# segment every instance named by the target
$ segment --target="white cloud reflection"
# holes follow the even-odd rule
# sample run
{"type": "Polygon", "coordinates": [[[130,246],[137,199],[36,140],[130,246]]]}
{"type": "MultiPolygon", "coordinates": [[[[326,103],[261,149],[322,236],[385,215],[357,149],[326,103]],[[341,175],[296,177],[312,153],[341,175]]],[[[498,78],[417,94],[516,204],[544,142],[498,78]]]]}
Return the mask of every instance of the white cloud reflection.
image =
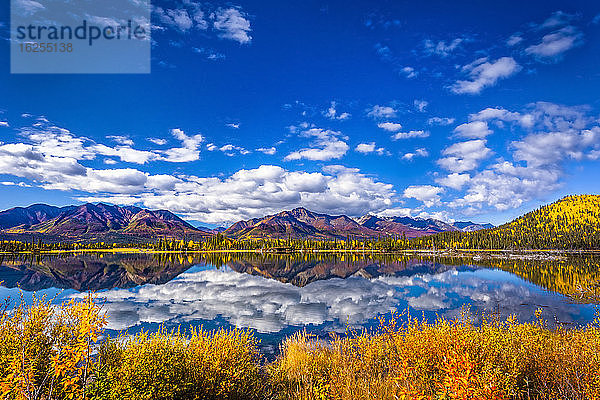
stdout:
{"type": "Polygon", "coordinates": [[[593,317],[593,309],[568,303],[561,296],[543,291],[500,271],[481,270],[475,271],[458,271],[453,269],[438,273],[368,279],[356,276],[345,279],[337,278],[313,282],[303,288],[223,268],[189,272],[163,285],[146,285],[132,289],[115,289],[100,293],[106,300],[105,308],[109,316],[108,329],[123,330],[145,323],[163,323],[167,326],[213,320],[220,317],[236,327],[254,329],[261,333],[276,333],[290,326],[327,325],[327,329],[344,330],[347,323],[351,327],[362,327],[379,315],[395,310],[404,310],[410,305],[411,312],[436,314],[450,318],[459,316],[463,305],[468,302],[474,311],[500,312],[502,318],[514,313],[520,320],[531,320],[535,309],[541,306],[547,311],[547,318],[555,317],[561,322],[574,322],[593,317]]]}

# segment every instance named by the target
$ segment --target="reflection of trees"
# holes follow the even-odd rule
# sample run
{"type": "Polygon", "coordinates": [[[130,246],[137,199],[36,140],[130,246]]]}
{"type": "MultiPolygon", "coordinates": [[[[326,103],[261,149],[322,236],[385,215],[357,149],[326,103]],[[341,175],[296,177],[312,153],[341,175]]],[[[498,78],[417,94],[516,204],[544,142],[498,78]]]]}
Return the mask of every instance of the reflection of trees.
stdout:
{"type": "Polygon", "coordinates": [[[473,265],[504,270],[544,288],[567,295],[579,292],[581,288],[600,281],[600,257],[587,256],[573,257],[557,260],[534,260],[493,258],[475,261],[471,258],[418,256],[405,254],[359,253],[297,253],[282,255],[267,253],[224,253],[98,253],[47,255],[34,255],[0,256],[0,280],[8,287],[19,286],[26,290],[38,290],[52,287],[71,288],[78,290],[96,290],[119,287],[130,287],[150,283],[159,284],[167,282],[194,265],[212,265],[218,267],[227,266],[238,272],[250,274],[302,286],[314,281],[335,278],[346,278],[355,274],[368,278],[386,275],[408,275],[436,272],[454,266],[473,265]]]}
{"type": "Polygon", "coordinates": [[[496,259],[490,262],[485,266],[501,269],[517,275],[522,278],[546,289],[560,293],[564,295],[571,295],[585,291],[600,282],[600,257],[585,256],[587,257],[570,257],[566,259],[545,261],[533,260],[518,260],[496,259]]]}

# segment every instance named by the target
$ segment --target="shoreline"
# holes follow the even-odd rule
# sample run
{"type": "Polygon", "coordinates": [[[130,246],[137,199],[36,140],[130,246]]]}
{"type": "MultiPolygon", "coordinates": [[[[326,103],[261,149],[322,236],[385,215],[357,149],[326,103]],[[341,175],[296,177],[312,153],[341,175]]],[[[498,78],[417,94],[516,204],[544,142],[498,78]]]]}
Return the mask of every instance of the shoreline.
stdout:
{"type": "Polygon", "coordinates": [[[470,258],[475,260],[490,259],[518,259],[541,260],[556,260],[570,256],[585,255],[600,255],[600,250],[571,250],[549,249],[523,249],[517,250],[495,249],[468,249],[420,250],[416,249],[393,251],[355,249],[321,250],[297,250],[275,251],[256,249],[241,250],[237,249],[207,250],[154,250],[142,248],[84,249],[66,250],[7,252],[0,251],[0,256],[23,255],[38,255],[83,254],[89,253],[112,254],[238,254],[259,254],[279,256],[315,254],[350,254],[365,255],[369,254],[386,255],[408,255],[437,257],[470,258]]]}

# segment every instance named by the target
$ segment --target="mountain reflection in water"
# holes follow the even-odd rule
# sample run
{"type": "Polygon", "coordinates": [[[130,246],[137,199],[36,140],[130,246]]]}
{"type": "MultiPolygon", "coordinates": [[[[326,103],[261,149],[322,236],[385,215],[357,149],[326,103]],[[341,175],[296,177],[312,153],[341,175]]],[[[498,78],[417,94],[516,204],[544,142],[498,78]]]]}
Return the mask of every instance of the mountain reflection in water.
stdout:
{"type": "Polygon", "coordinates": [[[277,336],[305,328],[318,334],[373,325],[376,317],[398,310],[409,310],[413,315],[434,320],[438,315],[450,318],[459,316],[464,306],[469,306],[474,314],[493,313],[503,318],[513,314],[522,321],[531,320],[536,309],[542,307],[546,318],[566,324],[585,324],[594,320],[594,305],[575,304],[561,294],[570,293],[584,282],[597,281],[600,274],[597,259],[585,257],[557,261],[491,260],[474,262],[468,259],[411,257],[402,255],[322,254],[273,255],[232,253],[192,254],[123,254],[103,253],[30,258],[1,258],[0,281],[4,282],[0,293],[3,297],[16,295],[14,288],[42,292],[51,288],[65,288],[54,301],[83,296],[80,291],[97,290],[109,315],[109,330],[157,329],[160,324],[170,327],[202,324],[207,327],[232,326],[255,329],[259,334],[277,336]]]}

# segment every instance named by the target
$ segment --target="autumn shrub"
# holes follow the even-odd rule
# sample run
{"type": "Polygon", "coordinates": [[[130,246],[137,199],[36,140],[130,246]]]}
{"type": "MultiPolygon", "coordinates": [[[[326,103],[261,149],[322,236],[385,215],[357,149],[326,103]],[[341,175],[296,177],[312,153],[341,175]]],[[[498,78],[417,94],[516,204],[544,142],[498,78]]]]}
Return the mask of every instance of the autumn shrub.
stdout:
{"type": "Polygon", "coordinates": [[[467,314],[454,321],[442,319],[432,323],[416,319],[395,316],[384,321],[373,331],[352,332],[323,341],[301,332],[283,341],[280,355],[274,362],[265,364],[258,351],[258,343],[252,333],[240,329],[208,331],[196,328],[185,334],[175,331],[145,332],[98,341],[106,318],[92,295],[84,299],[53,306],[49,300],[35,297],[31,305],[22,303],[10,311],[0,311],[0,398],[11,400],[39,400],[220,399],[321,399],[344,400],[365,399],[468,400],[539,399],[600,400],[600,318],[588,327],[551,329],[540,317],[534,323],[520,323],[513,318],[502,321],[492,318],[475,325],[467,314]]]}
{"type": "Polygon", "coordinates": [[[82,300],[66,302],[59,306],[52,306],[50,299],[34,297],[30,305],[26,305],[22,297],[19,304],[9,312],[7,307],[0,314],[0,395],[2,399],[12,400],[57,399],[74,399],[83,398],[90,382],[93,366],[92,354],[94,345],[105,323],[105,318],[93,296],[91,295],[82,300]]]}
{"type": "Polygon", "coordinates": [[[439,399],[483,400],[518,399],[600,399],[600,330],[596,324],[585,328],[550,330],[543,321],[521,324],[511,318],[506,321],[487,320],[475,327],[468,317],[453,322],[442,319],[433,324],[412,319],[398,327],[396,318],[386,322],[375,332],[334,338],[328,343],[315,340],[304,334],[299,334],[284,341],[280,358],[270,366],[271,376],[278,386],[280,398],[311,399],[439,399]]]}
{"type": "Polygon", "coordinates": [[[177,331],[168,332],[163,329],[155,333],[143,332],[130,337],[122,336],[115,339],[107,339],[100,347],[96,378],[90,390],[90,399],[216,399],[254,399],[263,397],[267,388],[261,372],[261,364],[256,340],[249,332],[237,329],[229,330],[206,331],[202,329],[193,329],[190,335],[184,335],[177,331]]]}

